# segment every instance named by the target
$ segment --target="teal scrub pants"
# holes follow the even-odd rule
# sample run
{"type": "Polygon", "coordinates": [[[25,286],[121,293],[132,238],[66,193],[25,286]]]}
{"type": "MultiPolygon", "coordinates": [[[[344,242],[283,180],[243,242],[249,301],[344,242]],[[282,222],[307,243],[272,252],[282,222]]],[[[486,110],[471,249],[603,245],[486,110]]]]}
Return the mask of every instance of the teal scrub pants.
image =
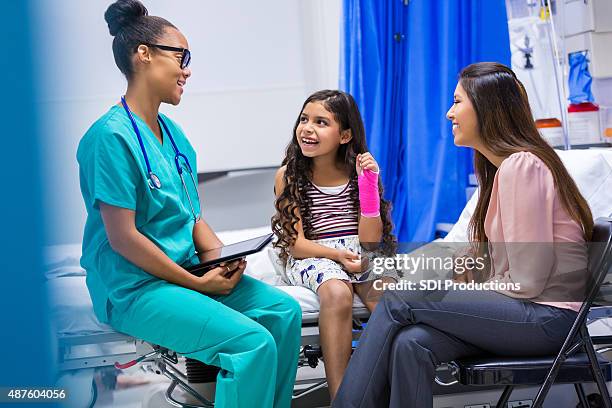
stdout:
{"type": "Polygon", "coordinates": [[[301,310],[299,305],[292,297],[273,287],[248,276],[244,276],[230,295],[224,296],[210,296],[163,281],[156,281],[140,288],[130,305],[123,311],[112,309],[110,315],[111,325],[119,331],[140,339],[165,347],[183,355],[221,368],[217,378],[215,407],[290,407],[293,388],[296,374],[301,332],[301,310]]]}

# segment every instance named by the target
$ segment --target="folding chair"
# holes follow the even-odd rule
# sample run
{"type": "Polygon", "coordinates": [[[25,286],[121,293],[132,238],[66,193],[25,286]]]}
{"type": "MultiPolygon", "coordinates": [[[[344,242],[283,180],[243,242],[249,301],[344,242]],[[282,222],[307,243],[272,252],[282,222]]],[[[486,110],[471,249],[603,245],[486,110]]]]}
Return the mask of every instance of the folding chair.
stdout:
{"type": "Polygon", "coordinates": [[[505,408],[515,385],[541,385],[533,403],[532,407],[537,408],[541,407],[553,383],[573,383],[580,402],[584,408],[589,407],[582,383],[595,381],[602,398],[604,407],[612,408],[609,392],[606,386],[606,381],[612,381],[612,364],[596,353],[586,325],[588,314],[594,299],[598,294],[603,281],[607,274],[612,271],[612,218],[599,218],[595,221],[592,242],[599,244],[589,245],[589,269],[592,280],[588,288],[588,294],[558,354],[554,356],[531,358],[523,358],[490,356],[456,360],[447,364],[459,383],[464,385],[483,386],[505,385],[505,388],[497,403],[497,408],[505,408]],[[584,351],[578,353],[579,348],[584,351]]]}

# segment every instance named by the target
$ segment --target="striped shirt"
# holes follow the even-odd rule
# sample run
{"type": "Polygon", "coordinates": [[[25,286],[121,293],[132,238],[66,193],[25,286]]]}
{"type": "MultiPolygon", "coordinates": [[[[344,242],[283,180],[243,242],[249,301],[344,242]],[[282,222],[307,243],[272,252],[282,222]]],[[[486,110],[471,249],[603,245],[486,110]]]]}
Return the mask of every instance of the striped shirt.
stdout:
{"type": "Polygon", "coordinates": [[[338,237],[358,234],[358,209],[354,206],[350,195],[353,188],[349,183],[335,187],[318,187],[309,181],[306,191],[306,196],[312,203],[310,210],[309,219],[315,239],[333,238],[338,237]]]}

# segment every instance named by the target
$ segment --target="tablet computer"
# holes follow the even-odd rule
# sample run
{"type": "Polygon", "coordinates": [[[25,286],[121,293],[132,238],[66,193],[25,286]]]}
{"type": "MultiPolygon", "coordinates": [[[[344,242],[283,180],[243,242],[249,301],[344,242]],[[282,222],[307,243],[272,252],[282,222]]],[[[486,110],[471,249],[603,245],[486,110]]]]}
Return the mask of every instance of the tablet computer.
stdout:
{"type": "Polygon", "coordinates": [[[234,261],[260,251],[272,240],[273,234],[270,233],[265,235],[221,247],[198,253],[198,255],[201,263],[185,268],[194,275],[201,276],[209,270],[223,262],[227,262],[234,261]]]}

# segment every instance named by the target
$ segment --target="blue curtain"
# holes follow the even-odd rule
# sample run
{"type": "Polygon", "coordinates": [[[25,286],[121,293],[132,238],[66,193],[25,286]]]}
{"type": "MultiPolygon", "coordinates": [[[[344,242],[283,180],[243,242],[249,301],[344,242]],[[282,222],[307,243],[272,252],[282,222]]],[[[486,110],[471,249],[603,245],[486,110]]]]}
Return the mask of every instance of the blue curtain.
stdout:
{"type": "Polygon", "coordinates": [[[472,152],[468,149],[454,147],[450,122],[444,117],[451,104],[459,70],[468,64],[480,61],[497,61],[510,66],[509,38],[504,0],[343,0],[344,21],[340,75],[340,87],[355,96],[363,116],[370,150],[381,166],[386,198],[392,201],[395,230],[400,242],[425,242],[434,238],[436,223],[455,222],[466,201],[465,189],[468,184],[468,174],[472,172],[472,152]]]}

